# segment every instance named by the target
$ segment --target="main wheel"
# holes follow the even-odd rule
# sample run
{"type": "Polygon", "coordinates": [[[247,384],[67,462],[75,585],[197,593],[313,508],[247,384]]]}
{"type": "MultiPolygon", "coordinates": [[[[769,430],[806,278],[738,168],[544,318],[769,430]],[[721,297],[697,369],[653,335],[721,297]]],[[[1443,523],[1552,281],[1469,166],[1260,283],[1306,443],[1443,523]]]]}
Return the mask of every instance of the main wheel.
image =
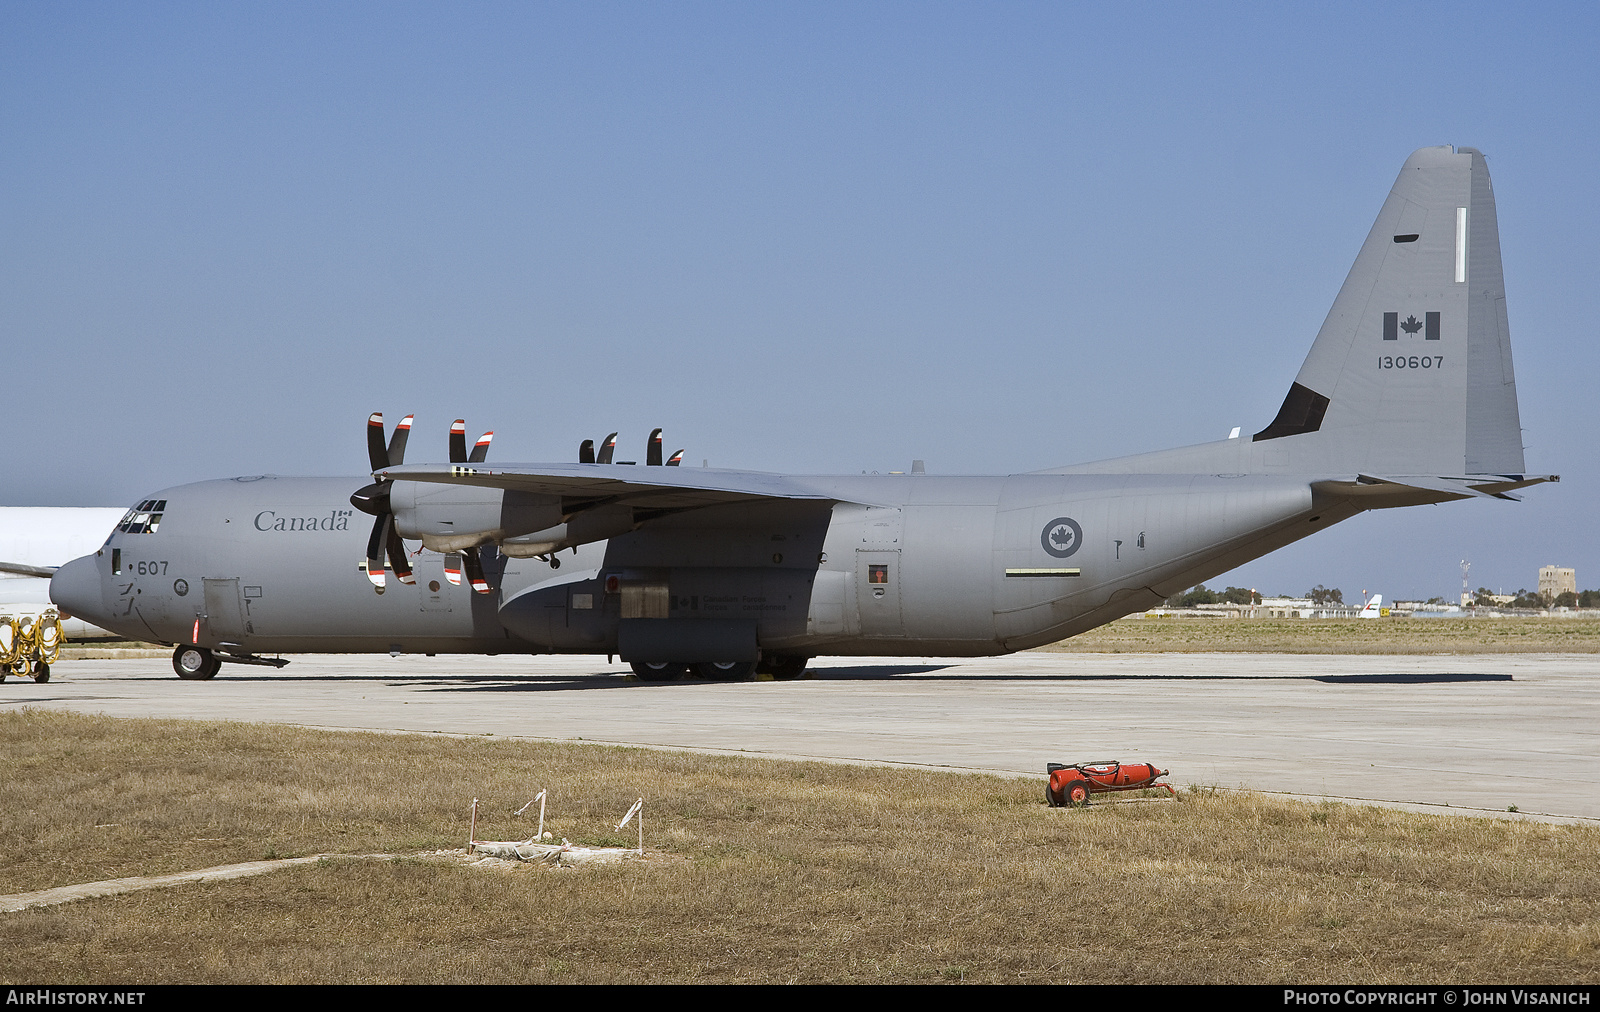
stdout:
{"type": "Polygon", "coordinates": [[[777,655],[764,658],[757,670],[769,673],[777,680],[792,680],[802,677],[810,658],[797,655],[777,655]]]}
{"type": "Polygon", "coordinates": [[[1085,806],[1089,803],[1090,791],[1089,782],[1082,780],[1077,780],[1066,785],[1062,792],[1062,796],[1066,804],[1074,807],[1085,806]]]}
{"type": "Polygon", "coordinates": [[[172,663],[175,671],[179,678],[187,680],[208,680],[214,677],[220,669],[221,662],[207,649],[195,646],[181,645],[174,652],[172,663]]]}
{"type": "Polygon", "coordinates": [[[755,662],[747,662],[729,661],[727,662],[704,662],[696,665],[696,669],[701,676],[711,680],[726,681],[746,680],[754,674],[755,668],[755,662]]]}
{"type": "Polygon", "coordinates": [[[681,663],[669,662],[655,662],[633,661],[630,665],[636,677],[642,681],[667,681],[676,679],[687,670],[687,666],[681,663]]]}
{"type": "Polygon", "coordinates": [[[47,683],[50,679],[50,665],[43,661],[35,661],[32,672],[35,683],[47,683]]]}

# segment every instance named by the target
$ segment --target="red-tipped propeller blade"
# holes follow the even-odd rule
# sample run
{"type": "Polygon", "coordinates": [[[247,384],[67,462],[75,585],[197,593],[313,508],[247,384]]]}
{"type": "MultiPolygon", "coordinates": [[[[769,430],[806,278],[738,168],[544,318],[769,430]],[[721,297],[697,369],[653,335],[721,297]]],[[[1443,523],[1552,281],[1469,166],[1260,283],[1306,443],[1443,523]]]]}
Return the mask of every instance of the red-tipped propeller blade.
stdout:
{"type": "MultiPolygon", "coordinates": [[[[402,465],[406,445],[410,429],[415,416],[407,414],[396,427],[389,441],[387,452],[387,461],[385,467],[402,465]]],[[[381,415],[379,415],[380,425],[381,431],[381,415]]]]}
{"type": "Polygon", "coordinates": [[[391,519],[389,514],[383,513],[375,518],[367,549],[367,560],[366,571],[368,579],[380,593],[385,587],[385,570],[382,556],[385,542],[391,519]]]}
{"type": "Polygon", "coordinates": [[[386,536],[389,566],[395,576],[402,584],[411,585],[416,583],[403,541],[392,521],[387,525],[386,536]]]}
{"type": "Polygon", "coordinates": [[[449,436],[449,462],[454,463],[467,463],[467,453],[465,437],[465,424],[464,419],[456,419],[451,426],[449,436]]]}
{"type": "Polygon", "coordinates": [[[383,416],[381,412],[374,412],[369,417],[367,431],[367,440],[370,466],[373,473],[388,467],[388,455],[384,433],[383,416]]]}
{"type": "Polygon", "coordinates": [[[474,548],[463,553],[464,568],[468,580],[474,591],[481,594],[491,593],[492,589],[484,574],[478,549],[474,548]]]}
{"type": "Polygon", "coordinates": [[[467,462],[472,463],[480,463],[484,461],[494,433],[490,431],[483,434],[474,446],[467,462]]]}

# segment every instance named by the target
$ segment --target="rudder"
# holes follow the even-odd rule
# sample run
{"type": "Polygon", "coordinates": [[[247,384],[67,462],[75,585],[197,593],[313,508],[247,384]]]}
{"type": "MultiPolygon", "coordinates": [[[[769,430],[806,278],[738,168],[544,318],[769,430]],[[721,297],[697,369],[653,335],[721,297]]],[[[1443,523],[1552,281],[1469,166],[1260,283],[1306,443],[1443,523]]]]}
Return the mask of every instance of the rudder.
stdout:
{"type": "Polygon", "coordinates": [[[1299,472],[1355,471],[1382,474],[1523,474],[1524,465],[1493,192],[1485,160],[1476,149],[1444,146],[1419,149],[1405,163],[1275,420],[1252,438],[1257,447],[1299,472]]]}

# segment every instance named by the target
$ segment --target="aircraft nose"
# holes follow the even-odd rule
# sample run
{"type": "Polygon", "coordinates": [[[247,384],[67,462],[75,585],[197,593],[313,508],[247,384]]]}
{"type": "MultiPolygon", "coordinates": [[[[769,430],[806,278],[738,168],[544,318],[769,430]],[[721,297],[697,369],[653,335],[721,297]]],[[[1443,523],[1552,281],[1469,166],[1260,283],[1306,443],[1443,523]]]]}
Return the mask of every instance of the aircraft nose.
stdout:
{"type": "Polygon", "coordinates": [[[103,620],[101,614],[105,609],[99,570],[94,556],[85,556],[72,560],[61,567],[53,574],[50,584],[50,598],[60,609],[68,614],[100,625],[103,620]]]}

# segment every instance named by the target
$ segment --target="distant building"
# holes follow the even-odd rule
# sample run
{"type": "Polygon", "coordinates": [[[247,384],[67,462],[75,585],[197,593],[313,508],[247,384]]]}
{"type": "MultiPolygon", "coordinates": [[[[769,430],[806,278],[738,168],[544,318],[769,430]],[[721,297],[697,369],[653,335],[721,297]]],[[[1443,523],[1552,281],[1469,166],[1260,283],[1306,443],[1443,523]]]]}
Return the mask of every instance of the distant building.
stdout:
{"type": "Polygon", "coordinates": [[[1553,601],[1563,593],[1577,593],[1577,586],[1575,576],[1575,569],[1552,566],[1541,567],[1539,573],[1538,594],[1547,602],[1553,601]]]}
{"type": "Polygon", "coordinates": [[[1251,609],[1250,617],[1267,618],[1355,618],[1360,616],[1362,605],[1330,604],[1317,604],[1306,598],[1264,598],[1262,604],[1251,609]]]}

